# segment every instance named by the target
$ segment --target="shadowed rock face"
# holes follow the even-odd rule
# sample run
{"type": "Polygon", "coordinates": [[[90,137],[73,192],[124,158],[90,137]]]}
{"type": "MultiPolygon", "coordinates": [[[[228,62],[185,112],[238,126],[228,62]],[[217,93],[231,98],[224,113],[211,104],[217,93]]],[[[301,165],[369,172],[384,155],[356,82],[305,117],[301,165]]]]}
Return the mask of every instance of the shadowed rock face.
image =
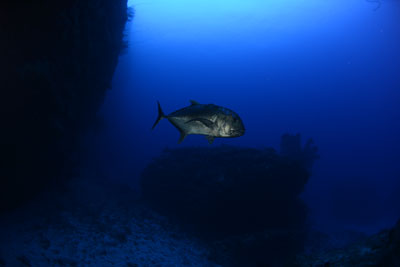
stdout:
{"type": "Polygon", "coordinates": [[[297,258],[297,266],[354,266],[400,266],[400,219],[396,225],[396,226],[389,230],[384,230],[378,233],[368,237],[362,238],[345,247],[341,248],[324,250],[324,249],[320,252],[302,255],[297,258]]]}
{"type": "Polygon", "coordinates": [[[383,266],[400,266],[400,220],[399,220],[396,225],[389,233],[388,238],[384,251],[382,258],[379,263],[383,266]]]}
{"type": "Polygon", "coordinates": [[[123,31],[127,16],[126,0],[79,0],[74,1],[27,1],[27,3],[1,4],[0,19],[2,36],[6,36],[6,42],[2,42],[2,49],[5,53],[1,68],[2,85],[1,110],[3,124],[0,141],[2,160],[0,191],[0,209],[9,208],[20,202],[56,178],[60,178],[61,172],[68,176],[71,172],[74,161],[79,161],[79,156],[74,154],[76,144],[82,130],[94,125],[96,112],[102,102],[106,90],[110,88],[111,80],[118,60],[118,56],[123,46],[123,31]]]}
{"type": "MultiPolygon", "coordinates": [[[[299,159],[276,153],[273,149],[259,149],[223,146],[211,148],[186,148],[166,150],[143,171],[141,183],[143,200],[152,208],[182,225],[186,229],[199,235],[207,240],[215,250],[215,261],[230,266],[231,261],[248,266],[267,264],[289,263],[293,256],[302,248],[306,230],[306,208],[299,196],[308,180],[309,173],[303,164],[301,152],[298,153],[299,159]],[[220,255],[229,255],[224,260],[220,255]]],[[[289,147],[286,152],[292,154],[289,147]]]]}

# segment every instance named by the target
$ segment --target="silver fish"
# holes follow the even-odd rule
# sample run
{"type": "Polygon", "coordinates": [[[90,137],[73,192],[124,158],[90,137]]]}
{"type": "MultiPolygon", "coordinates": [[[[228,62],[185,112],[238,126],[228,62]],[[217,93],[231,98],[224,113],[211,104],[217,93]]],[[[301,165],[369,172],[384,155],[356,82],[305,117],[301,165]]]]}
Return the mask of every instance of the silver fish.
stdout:
{"type": "Polygon", "coordinates": [[[153,130],[162,118],[167,118],[180,132],[180,137],[178,143],[181,143],[187,135],[192,134],[204,135],[210,144],[212,144],[215,138],[227,138],[238,137],[244,135],[245,129],[241,118],[232,110],[212,104],[199,104],[198,102],[191,100],[191,105],[187,107],[178,110],[168,115],[165,115],[161,108],[159,101],[158,103],[158,116],[152,128],[153,130]]]}

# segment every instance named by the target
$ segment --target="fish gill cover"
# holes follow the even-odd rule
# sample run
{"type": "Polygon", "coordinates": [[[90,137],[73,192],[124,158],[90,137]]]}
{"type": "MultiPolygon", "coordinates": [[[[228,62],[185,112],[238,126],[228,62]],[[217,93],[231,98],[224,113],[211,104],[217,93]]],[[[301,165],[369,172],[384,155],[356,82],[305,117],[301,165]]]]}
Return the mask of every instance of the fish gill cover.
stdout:
{"type": "Polygon", "coordinates": [[[234,255],[235,261],[246,263],[284,263],[301,250],[304,241],[307,224],[307,208],[299,197],[309,178],[310,159],[315,159],[317,155],[315,145],[310,153],[310,143],[302,150],[300,143],[300,136],[284,135],[282,138],[281,149],[285,154],[280,154],[271,148],[261,149],[226,146],[222,146],[210,148],[194,147],[167,149],[143,171],[141,183],[143,200],[155,210],[179,223],[186,229],[199,235],[214,244],[216,261],[225,261],[217,256],[225,250],[234,255]]]}

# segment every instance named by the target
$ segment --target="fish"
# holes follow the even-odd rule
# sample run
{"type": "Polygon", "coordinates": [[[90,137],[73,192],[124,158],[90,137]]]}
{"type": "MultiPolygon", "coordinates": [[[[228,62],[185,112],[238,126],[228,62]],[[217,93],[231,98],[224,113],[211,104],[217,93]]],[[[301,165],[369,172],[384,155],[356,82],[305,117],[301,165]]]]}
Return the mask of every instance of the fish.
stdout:
{"type": "Polygon", "coordinates": [[[196,135],[204,135],[210,144],[213,144],[215,138],[230,138],[243,136],[245,132],[245,128],[242,120],[237,113],[227,108],[212,104],[201,104],[193,100],[190,100],[191,105],[178,110],[177,110],[168,115],[165,115],[159,102],[157,100],[158,110],[158,116],[152,127],[152,131],[160,121],[165,118],[174,126],[177,128],[180,133],[180,137],[178,141],[178,144],[182,142],[186,137],[186,136],[191,134],[196,135]]]}

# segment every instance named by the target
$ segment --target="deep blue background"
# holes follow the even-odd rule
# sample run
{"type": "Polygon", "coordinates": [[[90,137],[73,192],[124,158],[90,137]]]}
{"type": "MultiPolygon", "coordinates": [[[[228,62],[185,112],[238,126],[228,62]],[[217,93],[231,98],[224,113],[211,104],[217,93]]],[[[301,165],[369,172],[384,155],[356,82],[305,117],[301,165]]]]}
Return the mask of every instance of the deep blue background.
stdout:
{"type": "Polygon", "coordinates": [[[128,24],[126,32],[129,46],[119,63],[112,87],[101,112],[105,119],[105,126],[98,139],[97,156],[104,174],[117,181],[128,182],[134,186],[143,167],[165,147],[209,145],[202,136],[190,136],[180,145],[176,145],[180,133],[167,121],[162,121],[154,131],[149,130],[157,117],[156,101],[159,100],[165,112],[169,113],[189,104],[190,98],[202,103],[212,103],[233,109],[242,117],[247,131],[245,136],[235,139],[218,139],[213,145],[225,144],[260,147],[278,147],[281,133],[301,133],[304,139],[312,137],[320,150],[321,158],[316,165],[304,196],[310,208],[312,222],[318,227],[327,229],[348,228],[371,232],[393,224],[400,215],[400,36],[400,1],[384,1],[376,11],[377,4],[361,0],[133,0],[128,3],[136,9],[134,19],[128,24]]]}

